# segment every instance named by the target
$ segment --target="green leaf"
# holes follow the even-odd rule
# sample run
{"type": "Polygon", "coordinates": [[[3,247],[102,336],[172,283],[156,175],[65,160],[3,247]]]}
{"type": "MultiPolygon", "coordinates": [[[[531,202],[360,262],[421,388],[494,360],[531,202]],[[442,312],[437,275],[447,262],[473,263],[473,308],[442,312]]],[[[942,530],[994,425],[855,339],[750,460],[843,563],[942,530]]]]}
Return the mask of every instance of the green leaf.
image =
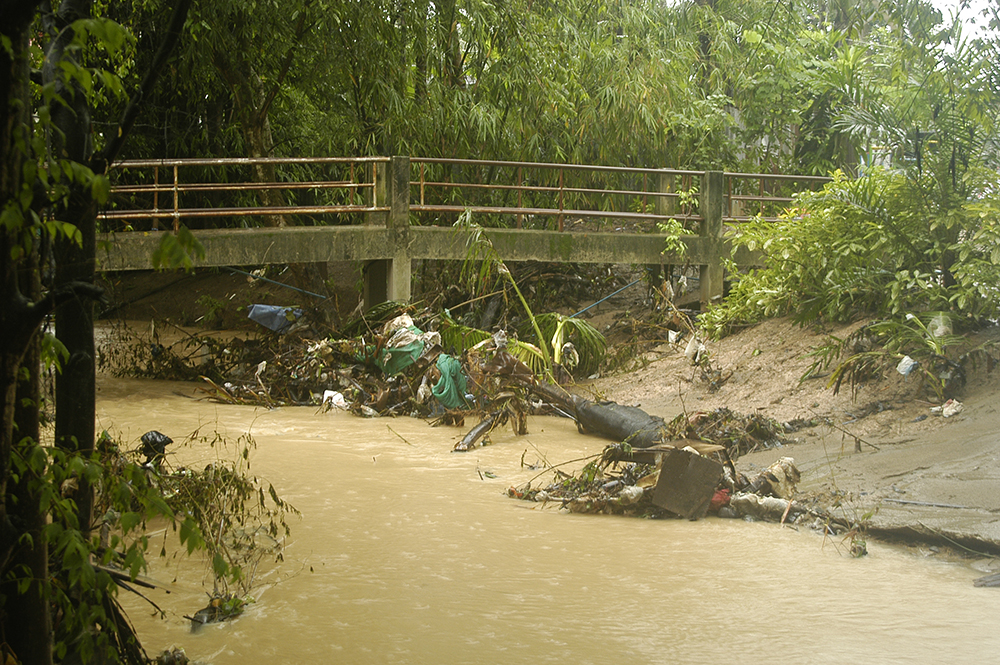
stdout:
{"type": "Polygon", "coordinates": [[[163,233],[160,238],[160,246],[153,252],[152,259],[155,268],[182,268],[188,271],[193,270],[195,260],[205,258],[205,248],[194,236],[187,227],[182,225],[179,229],[177,235],[170,233],[163,233]]]}

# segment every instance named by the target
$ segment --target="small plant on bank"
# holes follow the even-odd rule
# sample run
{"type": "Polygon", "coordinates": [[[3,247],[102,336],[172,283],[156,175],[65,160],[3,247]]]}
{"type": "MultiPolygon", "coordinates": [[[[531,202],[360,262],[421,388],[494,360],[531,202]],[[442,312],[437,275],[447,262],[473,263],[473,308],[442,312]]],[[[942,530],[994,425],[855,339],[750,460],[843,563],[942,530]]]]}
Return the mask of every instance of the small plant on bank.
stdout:
{"type": "Polygon", "coordinates": [[[205,309],[205,313],[196,321],[206,327],[215,328],[217,329],[222,327],[224,313],[228,306],[226,302],[218,299],[206,294],[201,296],[197,300],[197,304],[205,309]]]}
{"type": "Polygon", "coordinates": [[[662,254],[670,254],[676,257],[683,258],[687,256],[687,244],[680,239],[683,237],[697,235],[692,231],[687,229],[681,221],[672,218],[664,222],[657,222],[657,228],[660,233],[666,235],[662,254]]]}
{"type": "MultiPolygon", "coordinates": [[[[696,233],[685,226],[684,222],[673,217],[663,222],[657,222],[657,231],[667,236],[662,254],[670,254],[682,258],[687,257],[687,244],[681,241],[681,237],[696,235],[696,233]]],[[[686,217],[691,215],[698,206],[699,200],[697,187],[692,186],[690,189],[678,191],[677,202],[681,214],[686,217]]]]}
{"type": "Polygon", "coordinates": [[[845,338],[829,337],[825,343],[810,353],[815,359],[800,380],[804,380],[836,364],[828,382],[836,394],[846,382],[854,395],[861,385],[877,377],[893,366],[906,375],[913,373],[921,377],[923,383],[940,401],[965,382],[965,365],[970,355],[957,353],[965,341],[964,336],[952,334],[949,314],[945,312],[929,312],[918,316],[909,314],[901,321],[887,320],[877,321],[864,326],[845,338]]]}

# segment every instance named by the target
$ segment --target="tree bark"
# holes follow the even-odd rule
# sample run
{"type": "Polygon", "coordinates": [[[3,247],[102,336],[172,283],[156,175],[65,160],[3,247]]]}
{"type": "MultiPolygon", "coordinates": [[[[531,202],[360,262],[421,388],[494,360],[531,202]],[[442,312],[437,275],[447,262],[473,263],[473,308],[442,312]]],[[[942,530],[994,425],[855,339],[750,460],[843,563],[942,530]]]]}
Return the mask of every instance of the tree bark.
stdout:
{"type": "MultiPolygon", "coordinates": [[[[57,382],[56,435],[58,444],[74,450],[92,450],[95,441],[93,301],[104,293],[94,284],[96,206],[90,195],[90,183],[70,182],[68,204],[52,209],[57,219],[74,224],[83,236],[82,246],[66,241],[59,248],[56,281],[42,296],[37,219],[49,202],[41,181],[25,181],[25,164],[40,157],[32,153],[29,74],[31,24],[42,3],[0,0],[0,33],[10,44],[0,50],[0,209],[14,216],[14,222],[0,225],[0,377],[4,395],[3,427],[0,441],[0,619],[0,661],[15,660],[26,665],[52,665],[53,641],[47,546],[43,530],[49,518],[41,504],[39,469],[21,468],[17,483],[10,483],[13,451],[26,460],[39,445],[40,376],[40,326],[45,317],[58,308],[57,333],[72,355],[57,382]],[[26,594],[17,584],[29,581],[26,594]]],[[[91,0],[65,0],[54,14],[46,1],[44,18],[51,40],[43,76],[53,83],[64,104],[52,103],[53,138],[50,143],[52,160],[70,160],[81,166],[89,164],[91,127],[88,96],[84,90],[65,87],[59,65],[71,56],[72,20],[91,17],[91,0]]],[[[80,529],[86,534],[90,525],[93,493],[80,478],[77,502],[80,529]]],[[[93,169],[101,174],[114,155],[114,149],[93,169]]],[[[140,98],[156,78],[149,76],[138,93],[140,98]]],[[[123,138],[132,121],[124,122],[118,134],[123,138]]],[[[177,9],[185,12],[191,0],[181,0],[177,9]]],[[[182,13],[172,26],[183,26],[182,13]]],[[[62,171],[50,168],[50,176],[62,171]]]]}
{"type": "MultiPolygon", "coordinates": [[[[37,328],[41,318],[29,299],[22,293],[21,280],[31,274],[27,294],[37,297],[37,266],[12,252],[22,246],[21,230],[4,224],[0,230],[0,333],[0,375],[3,387],[3,428],[0,437],[0,578],[6,581],[0,585],[0,637],[4,641],[0,656],[6,662],[11,654],[24,664],[52,665],[52,631],[47,597],[41,592],[48,579],[47,552],[41,531],[45,524],[30,474],[22,473],[17,484],[9,484],[15,436],[31,446],[38,442],[39,352],[37,328]],[[21,594],[7,572],[23,565],[33,581],[26,592],[21,594]],[[19,381],[22,365],[30,369],[26,381],[19,381]],[[30,540],[20,541],[21,534],[29,534],[30,540]]],[[[0,2],[0,15],[4,16],[0,34],[9,40],[10,50],[0,48],[0,210],[13,203],[23,215],[29,213],[16,203],[23,191],[24,146],[28,138],[28,105],[21,101],[29,99],[29,27],[38,2],[0,2]]]]}
{"type": "MultiPolygon", "coordinates": [[[[17,533],[9,518],[7,507],[7,484],[13,447],[17,381],[22,361],[34,328],[29,303],[20,290],[18,273],[21,262],[13,253],[21,244],[20,229],[0,224],[0,331],[0,384],[3,390],[3,426],[0,435],[0,571],[6,570],[17,533]]],[[[39,3],[0,1],[0,13],[5,17],[0,23],[0,35],[10,40],[10,50],[0,47],[0,209],[6,209],[9,203],[16,205],[22,191],[25,153],[18,143],[27,143],[26,126],[28,107],[20,101],[28,98],[29,72],[29,26],[39,3]]]]}
{"type": "MultiPolygon", "coordinates": [[[[21,537],[12,553],[11,568],[23,567],[30,582],[25,593],[19,593],[18,580],[5,579],[0,588],[5,597],[17,600],[4,620],[4,633],[6,641],[21,663],[47,665],[53,662],[53,637],[48,595],[45,588],[49,579],[48,548],[43,532],[46,522],[46,512],[42,510],[40,480],[35,469],[28,469],[21,472],[17,482],[8,488],[11,499],[11,520],[21,537]]],[[[15,445],[18,456],[27,461],[39,446],[40,436],[39,414],[40,406],[40,337],[36,331],[21,362],[27,372],[18,383],[14,416],[17,426],[18,441],[15,445]]],[[[38,254],[35,250],[20,277],[25,281],[23,292],[37,299],[41,290],[38,254]]]]}
{"type": "MultiPolygon", "coordinates": [[[[93,302],[87,298],[73,298],[56,308],[56,335],[70,354],[57,376],[55,431],[56,446],[87,455],[93,451],[95,442],[96,378],[93,326],[93,302]]],[[[76,62],[75,52],[69,47],[75,36],[71,23],[92,15],[92,0],[63,0],[56,12],[45,17],[46,31],[54,37],[47,51],[43,76],[46,83],[54,83],[56,92],[66,103],[53,105],[52,118],[56,131],[51,133],[50,150],[54,159],[88,164],[92,155],[90,106],[86,92],[76,85],[66,86],[59,70],[61,62],[76,62]]],[[[87,189],[73,183],[68,202],[55,209],[56,218],[74,224],[83,240],[78,244],[66,238],[56,238],[56,287],[74,282],[95,284],[96,206],[87,189]]],[[[81,478],[74,496],[80,528],[86,538],[92,521],[93,488],[81,478]]]]}

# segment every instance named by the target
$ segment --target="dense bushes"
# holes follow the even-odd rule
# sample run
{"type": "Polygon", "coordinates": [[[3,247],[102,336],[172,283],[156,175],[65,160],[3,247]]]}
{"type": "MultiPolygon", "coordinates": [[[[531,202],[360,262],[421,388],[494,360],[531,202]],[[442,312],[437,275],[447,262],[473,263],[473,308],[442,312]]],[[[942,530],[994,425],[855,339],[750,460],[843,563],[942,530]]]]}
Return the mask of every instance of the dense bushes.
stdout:
{"type": "Polygon", "coordinates": [[[724,303],[702,316],[702,326],[711,334],[719,337],[738,324],[752,323],[771,316],[789,315],[801,323],[819,320],[842,321],[857,317],[902,319],[908,313],[947,311],[956,326],[979,323],[996,318],[1000,304],[1000,177],[980,171],[968,171],[965,182],[968,197],[962,201],[926,196],[927,183],[889,170],[877,170],[855,180],[839,175],[821,191],[803,194],[779,222],[754,221],[741,227],[733,243],[762,253],[762,266],[737,277],[724,303]]]}

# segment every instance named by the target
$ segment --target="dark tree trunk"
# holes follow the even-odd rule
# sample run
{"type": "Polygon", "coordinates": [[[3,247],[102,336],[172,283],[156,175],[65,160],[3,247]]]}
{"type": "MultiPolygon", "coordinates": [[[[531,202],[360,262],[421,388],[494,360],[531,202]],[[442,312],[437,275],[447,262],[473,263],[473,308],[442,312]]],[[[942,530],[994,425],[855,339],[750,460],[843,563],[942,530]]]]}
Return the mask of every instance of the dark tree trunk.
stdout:
{"type": "MultiPolygon", "coordinates": [[[[0,376],[4,398],[3,427],[0,439],[0,581],[0,661],[37,665],[52,665],[53,641],[47,546],[43,531],[49,516],[41,507],[40,469],[22,465],[16,482],[11,482],[13,452],[23,461],[38,449],[40,392],[40,327],[44,318],[59,307],[58,333],[71,355],[57,386],[57,443],[72,449],[94,448],[94,353],[92,301],[103,293],[94,283],[96,207],[89,195],[89,184],[72,183],[69,204],[52,212],[56,219],[74,224],[83,236],[82,246],[65,242],[59,249],[56,282],[42,295],[38,254],[38,228],[31,215],[41,215],[49,199],[41,182],[24,181],[24,163],[41,157],[31,152],[31,91],[29,87],[29,41],[33,20],[43,2],[0,0],[0,34],[8,45],[0,50],[0,209],[10,216],[0,228],[0,376]],[[18,585],[25,580],[28,585],[25,593],[18,585]]],[[[91,16],[90,0],[65,0],[55,15],[47,5],[41,14],[54,40],[46,54],[46,77],[55,83],[65,105],[52,103],[52,121],[59,130],[51,144],[54,158],[88,165],[90,156],[90,112],[84,91],[65,89],[56,73],[60,58],[67,57],[67,46],[73,35],[68,27],[73,20],[91,16]]],[[[93,169],[101,174],[127,134],[138,106],[130,104],[116,137],[93,169]]],[[[179,0],[168,37],[157,56],[162,61],[179,36],[191,0],[179,0]]],[[[91,522],[92,491],[78,478],[81,490],[76,497],[81,528],[86,532],[91,522]]],[[[137,96],[140,101],[155,81],[155,74],[147,76],[137,96]]]]}
{"type": "MultiPolygon", "coordinates": [[[[47,519],[41,505],[41,489],[37,469],[28,469],[21,472],[17,482],[8,487],[11,499],[11,521],[22,537],[12,554],[11,568],[21,567],[27,574],[20,575],[31,580],[25,592],[21,593],[17,586],[17,580],[6,580],[0,588],[6,598],[17,599],[16,604],[5,618],[4,631],[6,641],[21,663],[47,665],[52,664],[53,640],[51,616],[45,584],[49,577],[48,548],[43,532],[47,519]]],[[[27,371],[18,383],[14,417],[16,422],[18,441],[15,445],[16,454],[23,460],[29,459],[39,446],[40,436],[39,416],[40,386],[40,336],[35,333],[22,360],[22,367],[27,371]]],[[[37,250],[22,273],[24,293],[36,300],[41,294],[37,250]]]]}
{"type": "MultiPolygon", "coordinates": [[[[22,359],[33,333],[35,321],[29,302],[20,291],[18,273],[21,261],[12,254],[21,243],[19,229],[0,224],[0,348],[0,377],[4,400],[2,433],[0,437],[0,572],[6,571],[17,534],[8,516],[7,489],[13,447],[17,381],[22,359]]],[[[0,3],[4,17],[0,24],[0,35],[10,40],[10,50],[0,47],[0,210],[18,200],[22,190],[24,153],[14,140],[20,132],[20,141],[26,143],[25,127],[28,107],[19,101],[27,98],[29,75],[29,26],[39,3],[0,3]]],[[[9,611],[6,602],[2,609],[5,615],[9,611]]]]}
{"type": "MultiPolygon", "coordinates": [[[[0,357],[4,404],[2,433],[0,437],[0,577],[7,581],[0,585],[0,658],[6,662],[12,653],[20,663],[44,665],[52,664],[52,634],[48,601],[41,589],[48,579],[47,551],[41,532],[45,522],[31,474],[21,474],[18,483],[9,483],[15,439],[27,441],[26,446],[36,446],[38,439],[38,379],[39,349],[37,331],[41,316],[27,296],[37,296],[37,269],[24,254],[11,254],[23,244],[19,229],[3,225],[0,230],[0,357]],[[33,582],[22,594],[7,572],[18,568],[26,569],[33,582]],[[29,370],[26,380],[20,381],[22,365],[29,370]],[[26,280],[26,295],[22,291],[21,280],[26,280]],[[30,539],[19,539],[22,534],[30,535],[30,539]]],[[[9,39],[9,49],[0,49],[0,210],[18,200],[25,184],[22,180],[25,155],[14,137],[27,144],[28,105],[18,101],[29,99],[29,27],[38,2],[23,2],[11,7],[8,2],[1,5],[0,35],[9,39]]]]}
{"type": "MultiPolygon", "coordinates": [[[[56,309],[56,335],[70,355],[56,377],[56,446],[86,455],[93,451],[95,440],[95,357],[93,327],[93,303],[87,298],[71,298],[56,309]]],[[[92,153],[90,108],[87,94],[77,86],[65,86],[59,73],[59,63],[75,60],[75,53],[69,47],[75,35],[70,25],[77,20],[91,17],[92,0],[63,0],[55,13],[45,17],[46,31],[54,37],[47,52],[44,75],[46,82],[54,82],[56,91],[67,104],[53,104],[52,118],[55,129],[49,143],[54,159],[65,159],[81,164],[89,164],[92,153]]],[[[82,242],[78,244],[65,238],[56,240],[56,288],[74,282],[93,285],[95,281],[96,208],[87,188],[73,187],[68,203],[54,210],[56,218],[74,224],[80,233],[82,242]]],[[[77,502],[79,527],[86,536],[92,523],[93,488],[81,478],[73,499],[77,502]]]]}

